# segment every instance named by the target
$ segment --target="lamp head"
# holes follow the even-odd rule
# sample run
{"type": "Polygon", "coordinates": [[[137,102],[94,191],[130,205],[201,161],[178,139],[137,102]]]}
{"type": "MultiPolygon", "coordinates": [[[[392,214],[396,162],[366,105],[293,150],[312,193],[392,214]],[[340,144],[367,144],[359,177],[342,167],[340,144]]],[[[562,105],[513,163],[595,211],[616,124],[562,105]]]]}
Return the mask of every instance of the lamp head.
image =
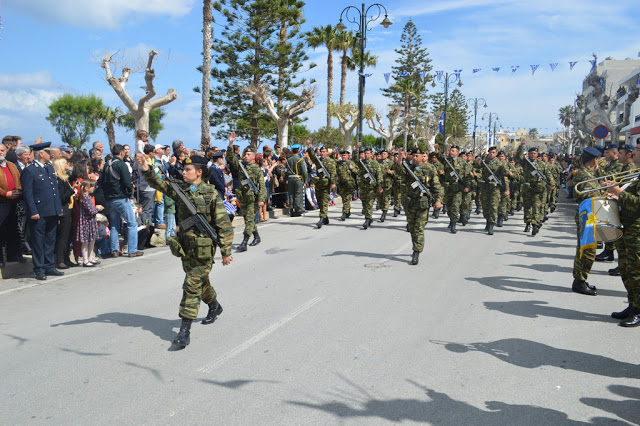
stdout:
{"type": "Polygon", "coordinates": [[[381,24],[385,29],[389,27],[393,23],[388,19],[388,15],[385,15],[385,17],[381,24]]]}
{"type": "Polygon", "coordinates": [[[339,32],[343,32],[347,28],[344,24],[341,18],[339,22],[336,27],[336,28],[339,32]]]}
{"type": "Polygon", "coordinates": [[[436,84],[434,80],[431,85],[434,89],[436,86],[436,84]]]}
{"type": "Polygon", "coordinates": [[[457,85],[458,87],[462,87],[463,85],[461,81],[462,80],[459,80],[457,85]]]}

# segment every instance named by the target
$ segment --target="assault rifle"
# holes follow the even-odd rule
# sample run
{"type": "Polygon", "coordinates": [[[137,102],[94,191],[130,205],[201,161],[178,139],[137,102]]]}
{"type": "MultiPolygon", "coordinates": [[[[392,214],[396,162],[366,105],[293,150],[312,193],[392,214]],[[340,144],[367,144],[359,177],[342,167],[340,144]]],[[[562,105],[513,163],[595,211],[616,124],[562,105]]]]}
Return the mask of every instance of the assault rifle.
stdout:
{"type": "Polygon", "coordinates": [[[253,182],[241,160],[238,160],[238,163],[242,171],[246,178],[240,182],[242,186],[243,185],[248,185],[251,191],[253,191],[256,195],[259,194],[259,189],[257,185],[253,182]]]}
{"type": "Polygon", "coordinates": [[[467,188],[467,185],[465,185],[460,175],[449,161],[447,158],[447,156],[443,155],[442,157],[446,163],[448,167],[452,170],[450,174],[450,176],[451,176],[455,177],[456,181],[460,184],[467,188]]]}
{"type": "Polygon", "coordinates": [[[368,168],[361,159],[359,161],[360,163],[363,167],[366,173],[364,175],[365,178],[369,179],[369,182],[374,185],[378,184],[377,183],[377,181],[368,168]]]}
{"type": "Polygon", "coordinates": [[[494,182],[498,185],[502,187],[504,187],[503,183],[501,181],[493,172],[485,162],[486,161],[482,160],[481,159],[482,163],[489,173],[490,174],[489,179],[489,180],[494,182]]]}
{"type": "Polygon", "coordinates": [[[432,203],[435,203],[435,200],[430,191],[424,184],[415,174],[411,169],[405,160],[403,160],[402,163],[404,167],[410,175],[415,181],[410,185],[414,189],[419,188],[422,194],[428,196],[432,203]]]}
{"type": "Polygon", "coordinates": [[[321,159],[317,159],[317,161],[316,162],[319,167],[318,173],[322,173],[323,174],[325,178],[329,179],[331,178],[330,174],[324,165],[321,159]]]}
{"type": "Polygon", "coordinates": [[[550,184],[548,180],[544,174],[539,170],[533,162],[529,160],[529,158],[525,155],[524,157],[525,159],[533,169],[531,173],[531,175],[536,177],[541,180],[543,180],[547,185],[551,185],[550,184]]]}
{"type": "Polygon", "coordinates": [[[166,179],[169,185],[177,195],[181,202],[185,205],[191,216],[185,220],[181,221],[179,225],[182,230],[187,230],[195,226],[198,231],[202,234],[205,234],[212,239],[214,247],[216,246],[220,246],[218,234],[208,221],[203,214],[198,212],[196,207],[184,192],[174,177],[167,172],[161,172],[166,179]]]}

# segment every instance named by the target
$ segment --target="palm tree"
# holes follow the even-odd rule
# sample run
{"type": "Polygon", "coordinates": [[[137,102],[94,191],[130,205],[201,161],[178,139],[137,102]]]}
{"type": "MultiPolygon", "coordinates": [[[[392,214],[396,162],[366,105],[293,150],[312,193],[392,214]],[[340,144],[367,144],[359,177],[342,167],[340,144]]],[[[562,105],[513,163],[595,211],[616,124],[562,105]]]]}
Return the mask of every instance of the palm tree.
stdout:
{"type": "Polygon", "coordinates": [[[567,129],[571,126],[572,116],[573,118],[574,111],[573,107],[569,105],[566,106],[562,107],[561,107],[559,111],[559,115],[558,117],[563,126],[567,129]]]}
{"type": "MultiPolygon", "coordinates": [[[[353,71],[359,70],[360,62],[360,47],[356,42],[351,49],[351,54],[347,61],[347,66],[348,70],[353,71]]],[[[378,56],[374,55],[369,51],[364,51],[364,67],[376,67],[377,63],[378,56]]],[[[363,93],[365,89],[363,86],[363,93]]]]}
{"type": "Polygon", "coordinates": [[[125,114],[119,107],[112,108],[105,106],[103,108],[94,110],[92,114],[95,120],[99,121],[105,124],[104,130],[107,135],[110,148],[112,150],[116,143],[115,134],[115,125],[123,125],[125,114]]]}
{"type": "Polygon", "coordinates": [[[315,27],[313,30],[306,34],[307,45],[315,49],[321,46],[325,46],[328,50],[327,67],[327,82],[328,86],[327,97],[327,127],[331,127],[331,118],[329,110],[329,105],[331,104],[333,95],[333,52],[336,51],[339,33],[335,28],[330,25],[322,27],[315,27]]]}
{"type": "Polygon", "coordinates": [[[357,41],[352,31],[345,32],[344,31],[339,33],[337,40],[336,47],[337,50],[342,52],[341,65],[341,78],[340,105],[344,105],[345,96],[346,88],[346,82],[349,58],[349,51],[353,48],[353,44],[357,41]]]}

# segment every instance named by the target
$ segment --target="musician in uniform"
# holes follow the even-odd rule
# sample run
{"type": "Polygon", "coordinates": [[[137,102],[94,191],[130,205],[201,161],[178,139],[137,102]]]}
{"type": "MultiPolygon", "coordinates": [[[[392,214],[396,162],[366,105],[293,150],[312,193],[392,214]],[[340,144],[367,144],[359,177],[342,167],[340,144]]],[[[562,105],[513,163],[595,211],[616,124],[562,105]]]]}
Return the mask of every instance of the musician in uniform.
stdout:
{"type": "Polygon", "coordinates": [[[336,188],[336,163],[334,159],[330,158],[327,148],[323,146],[319,149],[320,159],[316,156],[314,150],[311,146],[311,141],[307,139],[307,152],[311,160],[316,166],[317,175],[313,177],[316,194],[319,206],[319,220],[316,225],[319,229],[324,225],[329,224],[328,214],[328,210],[330,198],[330,193],[336,188]]]}
{"type": "MultiPolygon", "coordinates": [[[[627,291],[629,304],[627,308],[620,312],[614,312],[610,315],[616,319],[621,319],[619,325],[625,327],[635,327],[640,326],[640,181],[637,177],[624,189],[617,185],[606,190],[617,199],[620,209],[620,221],[623,227],[623,237],[617,241],[619,260],[619,269],[623,283],[627,291]]],[[[640,168],[640,142],[633,153],[633,163],[640,168]]],[[[614,181],[603,182],[603,185],[615,185],[614,181]]]]}
{"type": "Polygon", "coordinates": [[[525,225],[524,232],[530,232],[535,236],[539,231],[544,219],[544,209],[545,204],[543,199],[546,189],[554,182],[553,177],[549,170],[538,156],[537,148],[533,147],[528,150],[527,157],[529,161],[523,157],[525,142],[522,142],[516,153],[516,161],[522,166],[522,176],[523,182],[522,189],[522,195],[524,210],[524,219],[525,225]],[[548,183],[534,173],[535,169],[539,171],[541,175],[547,179],[548,183]]]}
{"type": "Polygon", "coordinates": [[[362,204],[362,211],[365,218],[363,229],[368,229],[372,222],[373,212],[373,205],[376,193],[380,193],[384,190],[381,185],[383,177],[379,164],[373,158],[373,153],[371,147],[364,148],[364,159],[360,159],[360,166],[358,171],[360,196],[362,204]]]}
{"type": "MultiPolygon", "coordinates": [[[[596,287],[588,284],[587,279],[590,271],[595,259],[596,252],[596,248],[587,248],[582,251],[582,255],[580,255],[580,229],[579,206],[581,202],[588,198],[602,196],[604,191],[597,190],[580,194],[574,190],[574,200],[578,205],[575,216],[575,220],[577,228],[577,242],[576,253],[574,258],[573,273],[574,280],[572,286],[572,291],[582,294],[595,296],[598,293],[596,287]]],[[[582,191],[598,189],[600,185],[595,181],[599,164],[598,161],[601,155],[600,151],[591,147],[586,147],[581,156],[582,164],[573,179],[576,186],[582,181],[593,180],[580,186],[582,191]]]]}
{"type": "Polygon", "coordinates": [[[341,158],[336,162],[337,182],[337,189],[342,201],[342,215],[340,220],[343,221],[350,217],[351,203],[355,188],[355,177],[358,172],[358,165],[350,159],[349,151],[344,150],[340,152],[341,158]]]}
{"type": "Polygon", "coordinates": [[[235,156],[233,149],[233,143],[236,138],[235,132],[231,132],[229,139],[229,144],[226,154],[227,162],[237,170],[240,182],[240,186],[236,191],[236,196],[240,204],[245,223],[242,242],[237,248],[237,252],[243,252],[247,250],[247,245],[250,235],[253,234],[254,238],[249,245],[254,246],[260,243],[261,239],[256,226],[255,219],[258,209],[262,207],[266,201],[267,197],[266,189],[263,172],[255,162],[255,151],[250,147],[245,148],[241,161],[235,156]],[[257,193],[251,188],[250,180],[258,190],[257,193]]]}
{"type": "Polygon", "coordinates": [[[304,187],[308,181],[308,172],[304,158],[299,155],[299,151],[302,145],[296,144],[290,147],[291,154],[286,161],[286,168],[285,172],[287,176],[289,200],[290,200],[290,217],[300,217],[304,211],[304,187]]]}
{"type": "Polygon", "coordinates": [[[436,210],[441,208],[444,191],[439,179],[437,169],[426,160],[420,148],[412,148],[412,163],[408,166],[415,176],[415,179],[403,165],[403,176],[405,192],[405,200],[404,204],[408,225],[408,229],[411,234],[413,254],[410,264],[417,265],[419,261],[419,254],[424,250],[424,228],[428,221],[428,214],[431,203],[432,202],[428,196],[424,194],[419,186],[414,184],[417,178],[430,192],[433,198],[433,208],[436,210]]]}
{"type": "MultiPolygon", "coordinates": [[[[606,161],[603,167],[599,169],[598,177],[601,177],[618,173],[622,170],[622,165],[619,159],[619,152],[618,147],[611,144],[606,144],[604,148],[603,157],[606,161]]],[[[614,256],[615,242],[610,242],[605,244],[604,250],[600,254],[596,255],[595,260],[599,262],[606,261],[614,261],[614,256]]]]}

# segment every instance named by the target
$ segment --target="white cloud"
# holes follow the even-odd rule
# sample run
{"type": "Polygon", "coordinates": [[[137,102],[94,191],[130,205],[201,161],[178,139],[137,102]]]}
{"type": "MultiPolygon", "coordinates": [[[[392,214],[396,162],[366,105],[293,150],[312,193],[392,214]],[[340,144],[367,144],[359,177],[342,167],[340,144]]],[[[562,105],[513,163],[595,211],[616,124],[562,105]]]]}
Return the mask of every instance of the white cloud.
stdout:
{"type": "Polygon", "coordinates": [[[50,88],[58,85],[52,77],[50,70],[43,70],[29,73],[15,74],[0,74],[0,88],[16,89],[21,88],[50,88]]]}
{"type": "Polygon", "coordinates": [[[37,89],[29,90],[21,89],[16,91],[0,90],[0,110],[5,110],[17,112],[48,114],[48,105],[62,93],[41,89],[37,89]]]}
{"type": "Polygon", "coordinates": [[[195,0],[63,0],[52,1],[32,0],[6,0],[6,7],[19,10],[51,23],[66,24],[89,29],[99,28],[116,29],[120,27],[123,19],[133,14],[138,15],[141,21],[152,15],[166,15],[174,17],[179,17],[188,14],[194,5],[195,0]]]}

